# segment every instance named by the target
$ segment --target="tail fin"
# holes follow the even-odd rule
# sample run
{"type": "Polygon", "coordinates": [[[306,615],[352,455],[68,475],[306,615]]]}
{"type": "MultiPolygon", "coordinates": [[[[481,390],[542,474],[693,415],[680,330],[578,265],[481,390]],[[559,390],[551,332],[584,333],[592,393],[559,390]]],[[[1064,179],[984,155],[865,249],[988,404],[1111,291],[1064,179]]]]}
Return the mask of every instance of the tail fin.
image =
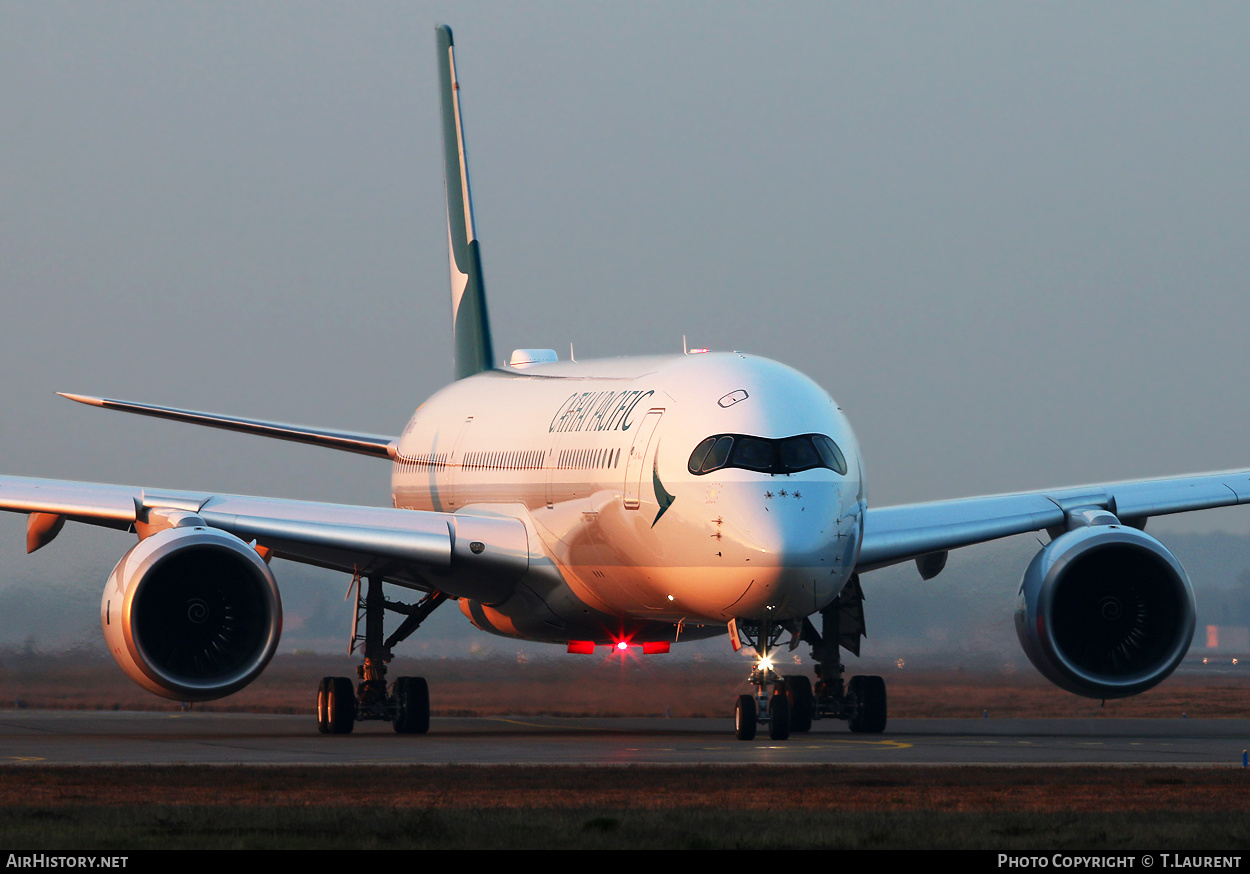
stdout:
{"type": "Polygon", "coordinates": [[[476,239],[455,64],[452,32],[446,25],[436,26],[444,149],[455,360],[455,375],[458,380],[495,367],[478,243],[476,239]]]}

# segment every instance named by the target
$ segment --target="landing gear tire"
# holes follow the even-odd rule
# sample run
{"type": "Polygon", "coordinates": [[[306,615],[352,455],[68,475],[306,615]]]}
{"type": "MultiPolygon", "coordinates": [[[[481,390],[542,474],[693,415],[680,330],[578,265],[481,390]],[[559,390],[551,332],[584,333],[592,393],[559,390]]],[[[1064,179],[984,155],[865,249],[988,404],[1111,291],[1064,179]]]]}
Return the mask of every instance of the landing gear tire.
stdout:
{"type": "Polygon", "coordinates": [[[428,732],[429,724],[429,694],[426,679],[419,677],[398,677],[393,685],[394,705],[393,727],[395,732],[401,734],[423,734],[428,732]]]}
{"type": "Polygon", "coordinates": [[[757,728],[757,708],[754,696],[745,694],[738,697],[735,707],[735,735],[738,740],[749,741],[755,739],[757,728]]]}
{"type": "Polygon", "coordinates": [[[318,689],[317,711],[319,732],[329,734],[347,734],[353,730],[356,713],[356,701],[354,687],[350,679],[341,677],[325,677],[320,682],[318,689]]]}
{"type": "Polygon", "coordinates": [[[852,676],[848,684],[847,693],[852,700],[853,712],[848,721],[850,730],[857,733],[879,733],[884,730],[887,720],[887,702],[885,682],[881,676],[852,676]]]}
{"type": "Polygon", "coordinates": [[[785,681],[785,692],[789,702],[790,720],[790,731],[796,733],[805,733],[810,731],[813,717],[814,701],[811,682],[807,676],[786,676],[785,681]]]}
{"type": "Polygon", "coordinates": [[[332,678],[326,677],[319,682],[317,696],[317,716],[318,732],[324,734],[329,733],[330,729],[329,710],[329,694],[328,687],[329,683],[332,678]]]}
{"type": "Polygon", "coordinates": [[[788,739],[791,727],[789,700],[783,685],[778,684],[768,702],[769,720],[768,724],[769,736],[771,740],[779,741],[788,739]]]}

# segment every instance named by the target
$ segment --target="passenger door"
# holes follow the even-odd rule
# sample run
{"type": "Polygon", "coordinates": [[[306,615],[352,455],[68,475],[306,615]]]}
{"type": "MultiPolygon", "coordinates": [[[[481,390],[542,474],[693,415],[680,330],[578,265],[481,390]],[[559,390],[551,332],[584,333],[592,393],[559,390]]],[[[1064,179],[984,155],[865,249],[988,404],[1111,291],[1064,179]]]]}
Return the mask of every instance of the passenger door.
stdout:
{"type": "Polygon", "coordinates": [[[640,505],[640,498],[642,482],[646,472],[646,461],[649,452],[654,451],[656,442],[654,436],[664,410],[663,408],[652,408],[640,423],[630,450],[625,473],[624,494],[624,508],[629,509],[638,509],[640,505]]]}

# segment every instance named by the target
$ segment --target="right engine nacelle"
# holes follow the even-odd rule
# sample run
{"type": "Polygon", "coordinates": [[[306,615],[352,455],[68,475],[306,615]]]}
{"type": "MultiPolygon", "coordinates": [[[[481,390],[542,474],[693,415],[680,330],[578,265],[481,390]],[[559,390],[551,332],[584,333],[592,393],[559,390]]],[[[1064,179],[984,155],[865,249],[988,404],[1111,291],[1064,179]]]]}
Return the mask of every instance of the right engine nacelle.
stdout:
{"type": "Polygon", "coordinates": [[[1016,618],[1017,633],[1027,657],[1043,675],[1067,691],[1093,698],[1124,698],[1148,690],[1170,675],[1186,654],[1194,632],[1196,612],[1192,589],[1182,566],[1161,543],[1138,529],[1120,525],[1093,525],[1071,531],[1055,539],[1035,556],[1024,575],[1016,618]]]}
{"type": "Polygon", "coordinates": [[[107,644],[118,665],[142,687],[160,696],[181,701],[204,701],[223,697],[241,689],[259,675],[277,648],[281,630],[281,602],[274,576],[255,550],[229,533],[209,527],[174,527],[152,534],[127,552],[112,572],[102,598],[101,621],[107,644]]]}

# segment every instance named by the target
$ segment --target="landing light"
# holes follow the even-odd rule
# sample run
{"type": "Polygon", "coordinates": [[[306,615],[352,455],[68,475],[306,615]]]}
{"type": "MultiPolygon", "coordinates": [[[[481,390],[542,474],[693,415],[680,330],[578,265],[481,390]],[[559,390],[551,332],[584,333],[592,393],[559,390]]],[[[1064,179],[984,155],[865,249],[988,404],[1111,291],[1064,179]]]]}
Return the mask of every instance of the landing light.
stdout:
{"type": "Polygon", "coordinates": [[[756,667],[761,670],[768,671],[773,668],[773,658],[769,655],[763,655],[758,661],[756,667]]]}

